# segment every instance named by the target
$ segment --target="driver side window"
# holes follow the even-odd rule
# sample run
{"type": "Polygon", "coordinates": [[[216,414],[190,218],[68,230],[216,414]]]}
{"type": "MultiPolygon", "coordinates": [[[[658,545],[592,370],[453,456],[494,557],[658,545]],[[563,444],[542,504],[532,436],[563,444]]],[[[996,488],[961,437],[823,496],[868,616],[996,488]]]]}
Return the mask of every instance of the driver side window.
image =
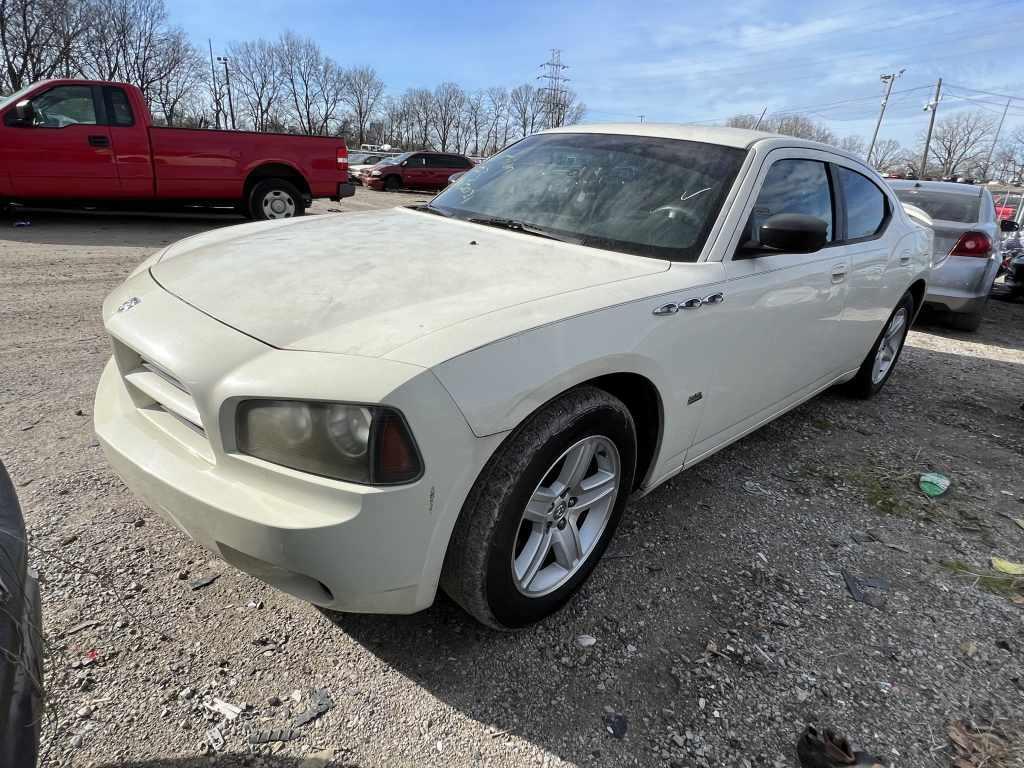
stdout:
{"type": "Polygon", "coordinates": [[[95,125],[97,120],[93,98],[93,90],[91,86],[68,85],[54,88],[32,99],[34,115],[34,127],[63,128],[71,125],[82,124],[95,125]]]}
{"type": "Polygon", "coordinates": [[[742,242],[753,240],[757,242],[760,225],[771,216],[783,213],[807,214],[824,220],[827,225],[827,242],[833,242],[833,206],[829,179],[825,163],[819,161],[793,158],[776,161],[769,169],[747,223],[742,242]]]}

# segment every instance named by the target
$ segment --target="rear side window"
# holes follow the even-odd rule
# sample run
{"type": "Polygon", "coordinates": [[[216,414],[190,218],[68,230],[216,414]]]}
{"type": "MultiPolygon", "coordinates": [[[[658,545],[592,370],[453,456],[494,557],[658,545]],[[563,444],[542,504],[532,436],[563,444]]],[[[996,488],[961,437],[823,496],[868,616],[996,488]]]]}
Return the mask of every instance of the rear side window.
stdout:
{"type": "Polygon", "coordinates": [[[902,202],[917,206],[923,210],[934,219],[966,223],[979,222],[980,204],[980,194],[971,194],[959,192],[948,192],[915,188],[900,188],[894,190],[897,196],[902,202]]]}
{"type": "Polygon", "coordinates": [[[428,155],[426,158],[426,166],[432,168],[447,168],[451,167],[448,156],[440,155],[428,155]]]}
{"type": "Polygon", "coordinates": [[[132,112],[130,103],[124,91],[119,88],[107,88],[108,100],[109,121],[111,125],[118,126],[130,126],[134,124],[134,117],[132,112]]]}
{"type": "Polygon", "coordinates": [[[748,223],[750,238],[756,238],[760,225],[771,216],[784,213],[793,213],[810,215],[824,220],[827,225],[827,241],[833,241],[833,209],[831,191],[825,164],[819,161],[800,159],[783,159],[774,163],[768,171],[748,223]]]}
{"type": "Polygon", "coordinates": [[[839,185],[842,191],[845,204],[847,239],[855,239],[874,236],[884,226],[886,215],[885,196],[871,180],[857,172],[841,166],[835,166],[839,185]]]}
{"type": "Polygon", "coordinates": [[[467,169],[472,167],[472,163],[464,157],[456,155],[446,156],[447,166],[448,167],[459,169],[467,169]]]}

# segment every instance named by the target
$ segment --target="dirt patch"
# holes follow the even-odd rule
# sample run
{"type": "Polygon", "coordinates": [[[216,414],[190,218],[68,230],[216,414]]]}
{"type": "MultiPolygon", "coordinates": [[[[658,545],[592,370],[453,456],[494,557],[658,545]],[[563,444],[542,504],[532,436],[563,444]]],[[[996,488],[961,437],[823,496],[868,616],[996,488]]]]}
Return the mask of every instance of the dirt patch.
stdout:
{"type": "MultiPolygon", "coordinates": [[[[106,466],[91,431],[92,396],[109,347],[98,316],[101,299],[140,261],[163,244],[232,220],[32,214],[32,228],[0,226],[0,448],[22,499],[41,576],[49,654],[45,664],[50,706],[45,732],[48,766],[192,766],[213,725],[226,743],[216,765],[295,765],[314,756],[337,765],[555,765],[794,766],[796,740],[806,722],[837,726],[861,747],[903,766],[947,765],[987,750],[1007,760],[1024,711],[1024,616],[1015,589],[988,568],[991,555],[1024,561],[1024,532],[1009,517],[1024,517],[1024,411],[1024,305],[994,302],[978,334],[964,334],[929,325],[916,328],[892,381],[878,398],[864,403],[828,392],[630,505],[611,550],[577,600],[557,617],[527,632],[503,636],[477,626],[442,596],[430,610],[412,617],[328,616],[223,565],[133,498],[106,466]],[[325,700],[313,691],[328,691],[332,706],[296,730],[296,738],[249,751],[248,736],[282,731],[325,700]],[[946,495],[928,500],[915,487],[919,472],[940,471],[954,480],[946,495]],[[853,601],[843,574],[885,585],[875,605],[853,601]],[[204,709],[213,696],[243,709],[233,720],[204,709]],[[622,715],[626,736],[617,740],[605,727],[622,715]],[[597,639],[584,649],[574,641],[582,633],[597,639]],[[767,493],[745,492],[749,480],[767,493]]],[[[355,199],[322,206],[348,212],[423,197],[360,192],[355,199]]]]}

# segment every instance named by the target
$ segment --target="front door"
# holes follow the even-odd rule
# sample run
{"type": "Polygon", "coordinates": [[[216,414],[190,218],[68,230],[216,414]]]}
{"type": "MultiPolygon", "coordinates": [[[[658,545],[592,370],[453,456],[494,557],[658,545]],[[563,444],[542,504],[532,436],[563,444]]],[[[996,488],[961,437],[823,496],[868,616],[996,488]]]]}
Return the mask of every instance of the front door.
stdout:
{"type": "Polygon", "coordinates": [[[89,85],[59,85],[30,97],[35,115],[31,125],[18,125],[13,107],[5,114],[0,149],[9,171],[15,195],[27,199],[36,198],[101,199],[117,196],[120,190],[108,126],[100,125],[98,103],[99,89],[89,85]]]}
{"type": "Polygon", "coordinates": [[[777,150],[769,154],[760,173],[760,181],[749,207],[743,232],[737,234],[735,251],[725,257],[721,304],[715,308],[716,336],[721,342],[708,351],[709,358],[701,362],[715,369],[714,385],[704,405],[702,421],[686,460],[689,464],[765,422],[780,411],[831,381],[843,363],[836,344],[846,296],[847,256],[835,244],[835,221],[831,174],[826,155],[819,159],[813,150],[777,150]],[[829,244],[818,252],[807,254],[756,251],[743,245],[756,239],[759,225],[772,215],[781,213],[801,213],[815,216],[827,221],[829,244]]]}

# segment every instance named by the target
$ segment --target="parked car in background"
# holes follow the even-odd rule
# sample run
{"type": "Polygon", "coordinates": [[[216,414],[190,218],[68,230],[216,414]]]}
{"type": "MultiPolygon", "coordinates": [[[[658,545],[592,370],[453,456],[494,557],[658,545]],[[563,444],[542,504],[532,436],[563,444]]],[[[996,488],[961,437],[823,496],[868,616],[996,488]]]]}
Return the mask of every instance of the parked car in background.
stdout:
{"type": "Polygon", "coordinates": [[[96,431],[110,463],[133,491],[225,561],[307,601],[341,611],[410,613],[430,606],[440,585],[471,614],[489,626],[512,628],[539,620],[566,603],[603,555],[630,495],[646,492],[834,384],[847,383],[852,394],[870,398],[891,378],[911,323],[924,297],[932,252],[931,230],[914,224],[879,175],[858,159],[822,144],[739,129],[646,124],[560,128],[524,138],[422,206],[219,230],[170,246],[144,263],[104,301],[103,316],[115,353],[101,376],[94,409],[96,431]]]}
{"type": "Polygon", "coordinates": [[[363,185],[373,189],[395,191],[402,189],[441,189],[448,185],[451,174],[471,169],[474,165],[467,157],[457,154],[425,151],[409,152],[383,160],[374,167],[363,171],[361,178],[363,185]]]}
{"type": "Polygon", "coordinates": [[[28,567],[28,555],[24,522],[14,487],[4,465],[0,461],[0,765],[30,768],[37,763],[41,721],[43,715],[42,634],[39,584],[35,572],[28,567]]]}
{"type": "Polygon", "coordinates": [[[35,205],[83,203],[117,206],[231,205],[255,219],[276,219],[302,215],[314,197],[337,199],[353,195],[354,189],[348,178],[348,150],[342,138],[155,127],[139,88],[129,84],[83,80],[50,80],[36,83],[0,101],[0,201],[35,205]]]}
{"type": "Polygon", "coordinates": [[[364,170],[368,170],[378,163],[394,155],[390,153],[376,153],[354,152],[349,154],[349,179],[354,183],[361,184],[360,176],[364,170]]]}
{"type": "MultiPolygon", "coordinates": [[[[1001,262],[1002,233],[991,194],[986,187],[952,182],[888,180],[900,200],[924,210],[933,220],[932,227],[935,233],[936,262],[949,255],[933,272],[928,282],[926,305],[949,313],[949,323],[955,328],[972,331],[979,327],[1001,262]]],[[[1010,221],[1004,227],[1017,226],[1010,221]]]]}

